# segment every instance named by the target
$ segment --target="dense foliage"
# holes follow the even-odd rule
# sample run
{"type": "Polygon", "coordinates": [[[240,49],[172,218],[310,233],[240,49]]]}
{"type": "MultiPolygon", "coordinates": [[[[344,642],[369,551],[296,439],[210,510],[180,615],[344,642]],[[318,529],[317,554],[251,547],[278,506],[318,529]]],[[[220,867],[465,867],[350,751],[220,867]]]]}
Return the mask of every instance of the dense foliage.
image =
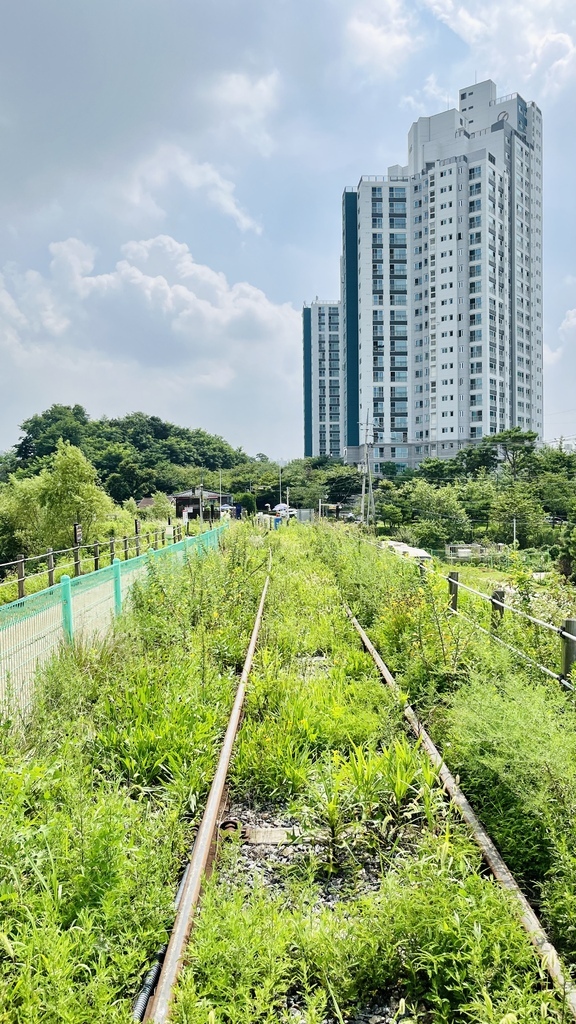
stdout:
{"type": "Polygon", "coordinates": [[[229,468],[247,460],[242,450],[235,450],[220,437],[201,430],[184,428],[138,412],[114,419],[91,420],[82,406],[53,405],[49,410],[25,420],[21,426],[22,436],[14,449],[3,458],[3,474],[19,470],[34,474],[54,452],[60,439],[67,441],[79,448],[96,469],[101,482],[112,497],[120,502],[132,497],[137,500],[155,491],[174,492],[190,486],[190,470],[199,465],[208,469],[229,468]]]}

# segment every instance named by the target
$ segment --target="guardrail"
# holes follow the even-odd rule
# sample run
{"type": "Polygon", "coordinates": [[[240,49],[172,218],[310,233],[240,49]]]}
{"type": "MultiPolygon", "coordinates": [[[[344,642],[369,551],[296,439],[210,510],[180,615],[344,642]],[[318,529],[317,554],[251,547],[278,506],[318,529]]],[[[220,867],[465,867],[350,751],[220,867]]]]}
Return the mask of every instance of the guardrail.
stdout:
{"type": "Polygon", "coordinates": [[[38,592],[0,607],[0,717],[23,720],[27,715],[33,698],[34,678],[38,667],[44,664],[58,651],[62,644],[81,636],[103,636],[108,630],[114,617],[120,614],[133,584],[145,571],[150,559],[176,558],[182,561],[188,551],[204,552],[217,546],[224,525],[206,532],[190,537],[185,536],[164,547],[152,547],[145,553],[121,560],[115,557],[112,564],[89,573],[72,577],[65,573],[60,581],[38,592]]]}
{"type": "Polygon", "coordinates": [[[112,536],[107,540],[72,546],[64,549],[47,548],[44,553],[30,556],[20,555],[17,559],[0,564],[0,604],[23,598],[28,594],[52,586],[66,573],[75,577],[103,568],[106,564],[111,565],[116,557],[126,560],[151,548],[158,549],[173,541],[179,541],[189,534],[189,522],[184,531],[181,524],[148,530],[129,536],[112,536]]]}

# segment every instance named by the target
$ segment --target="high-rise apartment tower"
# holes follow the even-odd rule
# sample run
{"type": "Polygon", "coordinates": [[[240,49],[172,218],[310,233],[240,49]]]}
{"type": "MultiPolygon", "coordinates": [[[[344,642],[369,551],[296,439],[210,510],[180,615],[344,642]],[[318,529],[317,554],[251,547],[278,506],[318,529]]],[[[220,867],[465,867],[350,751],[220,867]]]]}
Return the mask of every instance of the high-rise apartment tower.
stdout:
{"type": "MultiPolygon", "coordinates": [[[[390,166],[387,176],[363,176],[356,187],[346,189],[343,198],[343,251],[341,265],[341,453],[349,463],[360,463],[368,449],[376,474],[382,462],[394,461],[399,467],[413,466],[427,456],[451,458],[464,445],[513,426],[542,432],[542,117],[539,108],[516,94],[498,98],[492,80],[461,89],[459,107],[414,122],[408,136],[408,166],[390,166]]],[[[320,436],[315,410],[304,396],[313,454],[319,454],[320,436]]]]}

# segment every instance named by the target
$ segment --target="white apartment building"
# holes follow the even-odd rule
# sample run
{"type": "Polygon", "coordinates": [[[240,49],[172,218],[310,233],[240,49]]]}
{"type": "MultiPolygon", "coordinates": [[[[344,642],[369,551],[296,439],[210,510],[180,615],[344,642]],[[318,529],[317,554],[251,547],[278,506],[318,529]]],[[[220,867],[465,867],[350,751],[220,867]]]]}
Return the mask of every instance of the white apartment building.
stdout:
{"type": "Polygon", "coordinates": [[[339,300],[323,301],[316,300],[303,310],[304,360],[304,405],[309,414],[305,422],[305,455],[341,457],[344,445],[343,430],[343,413],[341,405],[342,387],[342,359],[341,304],[339,300]]]}
{"type": "Polygon", "coordinates": [[[408,166],[391,166],[386,176],[366,176],[344,192],[342,277],[343,453],[348,462],[360,463],[368,443],[376,474],[384,461],[393,461],[400,467],[413,466],[427,456],[451,458],[464,445],[513,426],[542,433],[542,117],[539,108],[516,94],[498,98],[495,83],[487,81],[461,89],[459,107],[414,122],[408,136],[408,166]]]}

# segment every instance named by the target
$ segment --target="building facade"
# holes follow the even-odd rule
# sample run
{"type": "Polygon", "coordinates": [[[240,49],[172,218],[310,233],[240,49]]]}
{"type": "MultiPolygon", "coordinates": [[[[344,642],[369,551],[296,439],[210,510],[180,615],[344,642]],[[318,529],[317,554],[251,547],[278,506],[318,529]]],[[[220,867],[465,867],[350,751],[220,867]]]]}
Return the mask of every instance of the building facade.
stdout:
{"type": "Polygon", "coordinates": [[[400,468],[417,465],[425,457],[451,458],[462,446],[513,426],[542,433],[542,117],[539,108],[516,94],[498,98],[495,84],[489,80],[460,90],[459,107],[413,123],[408,138],[408,165],[390,167],[386,176],[363,176],[356,187],[346,189],[343,196],[342,313],[342,454],[349,463],[360,463],[368,453],[377,474],[383,462],[393,462],[400,468]]]}
{"type": "Polygon", "coordinates": [[[341,457],[344,449],[342,387],[343,364],[342,357],[341,303],[337,300],[322,302],[317,299],[303,310],[304,368],[305,450],[305,456],[324,456],[341,457]]]}

